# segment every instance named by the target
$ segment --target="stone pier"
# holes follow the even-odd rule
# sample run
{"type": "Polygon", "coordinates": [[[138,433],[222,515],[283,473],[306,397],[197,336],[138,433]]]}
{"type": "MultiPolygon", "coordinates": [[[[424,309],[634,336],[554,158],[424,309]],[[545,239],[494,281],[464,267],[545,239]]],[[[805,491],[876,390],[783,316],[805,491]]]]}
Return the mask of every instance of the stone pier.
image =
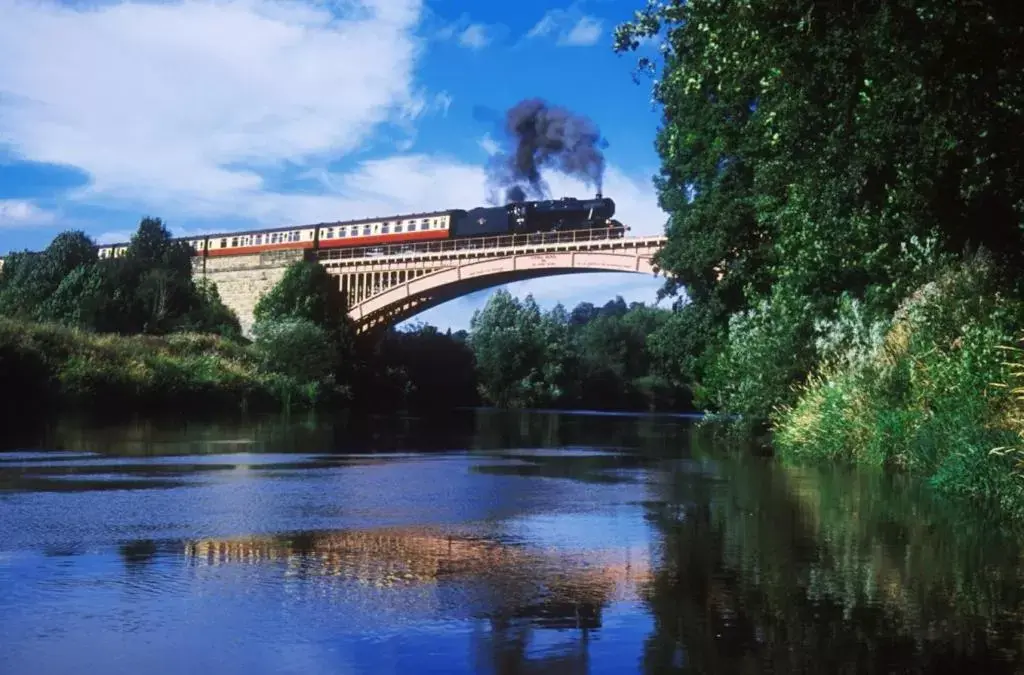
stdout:
{"type": "Polygon", "coordinates": [[[257,303],[283,276],[288,265],[304,258],[305,251],[272,251],[255,254],[204,258],[198,257],[193,259],[193,274],[195,279],[205,278],[215,284],[223,302],[237,314],[244,334],[251,337],[254,309],[257,303]]]}

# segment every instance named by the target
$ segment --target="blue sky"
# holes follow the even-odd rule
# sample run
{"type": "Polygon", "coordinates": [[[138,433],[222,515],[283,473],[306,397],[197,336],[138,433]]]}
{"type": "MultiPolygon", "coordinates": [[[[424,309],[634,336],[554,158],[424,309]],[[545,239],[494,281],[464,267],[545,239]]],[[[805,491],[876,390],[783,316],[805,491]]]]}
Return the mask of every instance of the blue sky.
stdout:
{"type": "MultiPolygon", "coordinates": [[[[653,145],[660,114],[650,101],[650,82],[633,82],[634,56],[616,56],[611,49],[613,28],[643,6],[642,0],[590,0],[563,4],[528,0],[512,3],[453,0],[187,0],[183,2],[49,2],[45,0],[5,0],[0,30],[0,251],[43,248],[62,229],[82,229],[101,242],[125,239],[145,214],[162,217],[175,234],[332,220],[480,205],[485,200],[483,165],[501,136],[479,109],[499,115],[523,98],[538,97],[593,118],[608,140],[605,194],[617,200],[618,216],[638,234],[661,233],[665,221],[650,181],[659,164],[653,145]]],[[[542,305],[603,302],[620,293],[628,300],[653,301],[660,281],[635,275],[589,274],[511,284],[515,294],[533,293],[542,305]]],[[[464,328],[491,291],[449,302],[416,318],[444,327],[464,328]]],[[[564,176],[546,175],[554,196],[588,196],[593,189],[564,176]]]]}

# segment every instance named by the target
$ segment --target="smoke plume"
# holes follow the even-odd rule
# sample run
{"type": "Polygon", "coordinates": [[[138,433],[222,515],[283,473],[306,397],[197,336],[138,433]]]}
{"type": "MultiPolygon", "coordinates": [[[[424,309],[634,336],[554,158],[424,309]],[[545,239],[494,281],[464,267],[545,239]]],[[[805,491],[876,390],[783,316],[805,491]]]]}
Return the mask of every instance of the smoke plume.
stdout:
{"type": "Polygon", "coordinates": [[[548,186],[541,176],[541,169],[551,168],[584,181],[599,192],[602,188],[605,160],[602,150],[608,146],[595,123],[588,118],[576,115],[563,107],[551,106],[539,99],[528,99],[517,104],[505,114],[503,132],[506,143],[505,149],[492,157],[487,167],[488,185],[491,203],[504,203],[549,198],[548,186]]]}

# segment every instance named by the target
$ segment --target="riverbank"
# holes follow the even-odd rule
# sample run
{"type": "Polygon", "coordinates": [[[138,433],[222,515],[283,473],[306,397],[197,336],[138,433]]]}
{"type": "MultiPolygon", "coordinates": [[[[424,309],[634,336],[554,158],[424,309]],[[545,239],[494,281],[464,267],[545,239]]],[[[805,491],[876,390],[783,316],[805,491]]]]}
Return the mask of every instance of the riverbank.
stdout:
{"type": "Polygon", "coordinates": [[[308,408],[340,394],[318,383],[304,383],[279,373],[265,371],[253,347],[217,336],[185,333],[160,336],[99,334],[50,324],[37,324],[0,318],[0,377],[8,404],[7,414],[22,414],[46,406],[108,410],[119,407],[138,412],[160,408],[189,409],[257,409],[308,408]]]}
{"type": "Polygon", "coordinates": [[[889,321],[866,328],[842,350],[833,350],[799,390],[794,404],[780,407],[773,417],[774,445],[781,460],[875,465],[922,476],[943,492],[1024,522],[1024,486],[1020,474],[1020,447],[1024,420],[1014,388],[1022,371],[1020,353],[1015,350],[1023,312],[1021,302],[992,283],[992,269],[977,261],[954,267],[907,297],[889,321]]]}

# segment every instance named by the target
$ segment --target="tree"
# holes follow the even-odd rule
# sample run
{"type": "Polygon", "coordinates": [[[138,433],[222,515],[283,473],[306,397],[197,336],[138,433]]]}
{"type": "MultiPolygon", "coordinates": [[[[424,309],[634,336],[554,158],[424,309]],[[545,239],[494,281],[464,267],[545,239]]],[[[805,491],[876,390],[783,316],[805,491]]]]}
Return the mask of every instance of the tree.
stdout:
{"type": "MultiPolygon", "coordinates": [[[[788,373],[799,379],[814,359],[809,325],[835,315],[841,296],[864,301],[868,319],[892,313],[903,296],[934,274],[934,262],[917,263],[906,249],[911,242],[936,241],[939,256],[984,247],[996,252],[1008,278],[1020,279],[1024,212],[1024,54],[1020,39],[1024,24],[1014,2],[954,3],[935,0],[812,4],[790,0],[754,0],[730,3],[672,0],[650,4],[635,20],[616,29],[616,48],[620,53],[637,49],[641,38],[660,36],[665,57],[654,92],[665,113],[656,146],[664,164],[656,181],[661,206],[669,213],[668,242],[656,261],[670,276],[665,293],[686,291],[689,319],[680,327],[704,332],[684,340],[660,339],[661,346],[697,349],[700,355],[678,353],[699,380],[714,368],[720,382],[754,381],[763,370],[781,374],[771,385],[745,394],[761,414],[791,395],[788,373]],[[757,372],[740,372],[725,366],[746,363],[728,343],[753,338],[744,331],[773,336],[793,349],[771,351],[757,372]]],[[[729,408],[729,394],[717,401],[729,408]]]]}
{"type": "Polygon", "coordinates": [[[17,253],[9,257],[0,278],[0,314],[32,321],[55,322],[90,330],[129,334],[142,332],[159,334],[180,330],[212,331],[228,336],[241,336],[237,318],[225,307],[213,289],[196,285],[192,278],[192,251],[186,242],[175,242],[160,219],[146,218],[141,221],[124,258],[98,260],[95,243],[82,232],[70,231],[58,234],[47,248],[39,253],[17,253]]]}
{"type": "Polygon", "coordinates": [[[567,347],[563,336],[551,320],[545,320],[531,295],[521,302],[502,288],[492,295],[483,309],[476,312],[472,318],[470,343],[476,360],[481,391],[486,398],[497,405],[525,407],[549,404],[558,399],[563,391],[563,355],[567,347]]]}
{"type": "Polygon", "coordinates": [[[318,263],[307,261],[299,261],[290,265],[279,282],[258,301],[254,310],[254,318],[257,323],[293,318],[304,319],[322,328],[341,341],[348,331],[348,321],[343,298],[338,288],[337,281],[318,263]]]}

